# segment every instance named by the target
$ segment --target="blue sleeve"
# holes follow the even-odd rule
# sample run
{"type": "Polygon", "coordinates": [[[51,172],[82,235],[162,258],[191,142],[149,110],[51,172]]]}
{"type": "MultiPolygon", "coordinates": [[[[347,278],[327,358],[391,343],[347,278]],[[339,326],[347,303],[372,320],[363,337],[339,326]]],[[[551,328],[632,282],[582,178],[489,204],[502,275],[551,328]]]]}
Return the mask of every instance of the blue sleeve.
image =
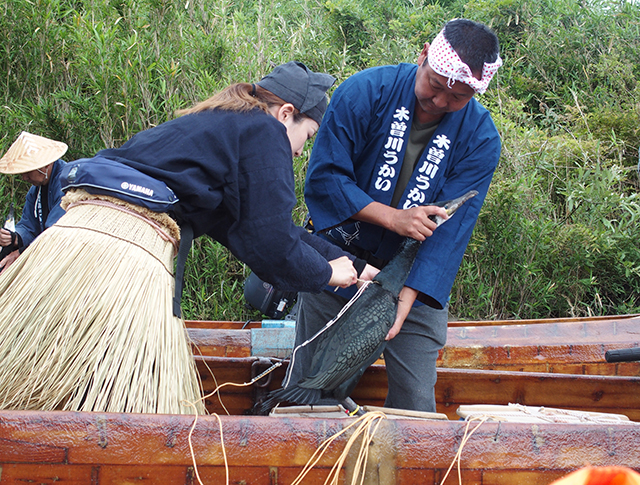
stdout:
{"type": "Polygon", "coordinates": [[[345,256],[354,261],[355,257],[349,253],[344,251],[339,247],[323,238],[309,233],[305,230],[301,237],[304,242],[312,247],[317,251],[328,261],[330,261],[345,256]]]}
{"type": "MultiPolygon", "coordinates": [[[[36,212],[36,204],[38,191],[38,187],[32,186],[28,192],[26,198],[21,219],[16,225],[16,232],[20,235],[23,244],[22,248],[28,247],[38,235],[42,232],[36,212]]],[[[49,213],[45,222],[45,229],[50,227],[57,222],[60,217],[65,214],[65,210],[59,205],[64,194],[61,188],[61,181],[59,176],[65,162],[61,160],[57,160],[53,166],[48,187],[48,195],[49,213]]]]}
{"type": "Polygon", "coordinates": [[[487,112],[482,121],[475,130],[469,131],[469,136],[460,141],[461,153],[447,172],[447,178],[436,200],[444,201],[456,198],[470,190],[477,190],[479,194],[467,202],[448,220],[436,229],[431,237],[427,238],[422,245],[407,281],[406,285],[434,298],[443,306],[448,302],[450,291],[470,239],[500,156],[500,137],[487,112]]]}
{"type": "Polygon", "coordinates": [[[16,232],[22,240],[22,247],[25,248],[40,234],[39,224],[35,209],[38,190],[38,187],[32,186],[28,191],[23,208],[21,219],[16,225],[16,232]]]}
{"type": "Polygon", "coordinates": [[[62,181],[60,177],[61,171],[66,164],[67,163],[59,159],[55,164],[51,176],[51,180],[49,183],[49,213],[45,221],[45,229],[50,227],[56,223],[65,213],[65,210],[60,206],[61,200],[64,195],[62,188],[62,181]]]}
{"type": "Polygon", "coordinates": [[[360,159],[370,137],[369,130],[375,130],[375,119],[376,104],[380,99],[382,88],[374,89],[374,84],[380,82],[368,76],[373,72],[364,71],[351,76],[335,90],[316,137],[310,159],[305,186],[305,199],[313,218],[314,227],[319,231],[332,227],[345,221],[374,201],[361,187],[367,187],[371,175],[366,159],[361,167],[353,161],[360,159]]]}
{"type": "MultiPolygon", "coordinates": [[[[45,222],[45,228],[48,228],[55,224],[65,213],[65,210],[61,208],[60,203],[61,197],[58,197],[56,205],[51,209],[49,214],[45,222]]],[[[61,192],[62,196],[64,194],[61,192]]]]}

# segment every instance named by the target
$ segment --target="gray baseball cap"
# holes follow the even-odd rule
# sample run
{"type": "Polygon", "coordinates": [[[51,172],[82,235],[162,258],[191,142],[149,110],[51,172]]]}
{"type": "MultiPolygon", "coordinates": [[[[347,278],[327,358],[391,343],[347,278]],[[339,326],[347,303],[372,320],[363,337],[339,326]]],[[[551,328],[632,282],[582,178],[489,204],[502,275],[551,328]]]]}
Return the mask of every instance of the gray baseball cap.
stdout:
{"type": "Polygon", "coordinates": [[[326,91],[334,84],[335,78],[329,74],[321,73],[316,73],[308,69],[303,63],[296,61],[291,61],[275,68],[272,72],[261,79],[257,85],[269,91],[286,102],[291,104],[302,113],[308,116],[320,124],[327,105],[326,91]]]}

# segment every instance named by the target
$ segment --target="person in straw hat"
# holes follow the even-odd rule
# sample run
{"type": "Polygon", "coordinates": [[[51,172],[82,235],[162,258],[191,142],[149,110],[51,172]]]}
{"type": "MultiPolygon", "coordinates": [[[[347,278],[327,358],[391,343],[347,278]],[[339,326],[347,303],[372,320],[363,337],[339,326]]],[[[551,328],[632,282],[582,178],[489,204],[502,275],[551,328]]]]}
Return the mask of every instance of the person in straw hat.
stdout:
{"type": "MultiPolygon", "coordinates": [[[[360,261],[354,266],[354,257],[308,233],[293,223],[291,213],[296,203],[292,157],[301,155],[305,142],[316,133],[327,105],[326,92],[335,80],[331,75],[312,72],[303,63],[291,62],[277,67],[258,83],[236,83],[182,113],[179,117],[135,135],[121,147],[99,151],[92,159],[69,162],[65,176],[70,188],[61,202],[67,213],[31,245],[8,271],[0,275],[0,333],[0,408],[49,409],[125,412],[192,413],[194,405],[198,412],[204,412],[194,360],[180,319],[171,303],[174,289],[173,259],[180,236],[191,232],[194,238],[207,234],[227,247],[262,279],[283,290],[321,291],[327,284],[344,287],[355,284],[358,271],[372,271],[360,261]],[[83,169],[94,166],[120,165],[164,183],[180,201],[164,213],[125,201],[111,195],[90,193],[74,182],[83,169]]],[[[150,195],[155,191],[135,184],[122,183],[150,195]]]]}
{"type": "Polygon", "coordinates": [[[64,194],[61,188],[59,176],[65,163],[61,158],[66,152],[68,147],[65,143],[53,140],[23,131],[0,160],[0,173],[12,175],[20,174],[22,179],[32,184],[26,196],[21,219],[15,226],[15,231],[8,228],[0,228],[0,245],[4,248],[1,254],[8,254],[0,262],[0,271],[8,267],[31,242],[47,228],[52,225],[64,214],[64,210],[60,207],[60,201],[64,194]]]}

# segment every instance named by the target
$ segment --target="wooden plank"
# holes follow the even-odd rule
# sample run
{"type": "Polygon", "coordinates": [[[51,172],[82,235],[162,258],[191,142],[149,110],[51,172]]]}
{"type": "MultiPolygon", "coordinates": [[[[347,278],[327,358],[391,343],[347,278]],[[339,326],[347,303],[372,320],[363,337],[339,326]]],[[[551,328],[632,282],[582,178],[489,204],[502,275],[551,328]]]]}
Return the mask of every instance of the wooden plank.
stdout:
{"type": "MultiPolygon", "coordinates": [[[[278,468],[266,466],[255,466],[229,467],[229,483],[234,484],[269,485],[280,483],[291,483],[289,482],[280,482],[271,478],[278,478],[278,468]]],[[[220,466],[200,466],[197,470],[200,478],[204,484],[225,484],[227,475],[224,467],[220,466]]],[[[196,479],[194,485],[198,483],[196,479]]]]}
{"type": "Polygon", "coordinates": [[[627,338],[631,341],[640,341],[640,332],[638,328],[640,317],[630,317],[622,319],[607,319],[601,320],[593,319],[577,321],[540,323],[535,325],[527,324],[525,320],[509,325],[477,326],[451,327],[448,336],[448,343],[453,343],[460,346],[474,341],[479,342],[488,342],[495,341],[504,344],[531,344],[533,339],[539,339],[543,342],[569,344],[574,342],[587,343],[616,343],[622,338],[627,338]]]}
{"type": "MultiPolygon", "coordinates": [[[[516,403],[524,405],[554,407],[599,412],[604,412],[627,415],[630,419],[640,421],[640,377],[568,375],[556,374],[452,369],[439,368],[435,391],[437,412],[445,414],[451,419],[458,419],[456,412],[458,406],[466,404],[501,404],[516,403]]],[[[352,394],[352,398],[360,404],[383,405],[387,390],[386,373],[383,366],[372,366],[365,373],[352,394]]]]}
{"type": "MultiPolygon", "coordinates": [[[[443,367],[456,367],[481,368],[486,366],[547,364],[556,368],[552,371],[558,372],[562,368],[561,364],[574,364],[578,362],[599,369],[590,373],[616,372],[615,364],[606,364],[604,357],[605,352],[609,349],[634,347],[640,345],[640,318],[631,318],[619,320],[600,320],[532,325],[450,328],[448,332],[447,343],[441,354],[439,365],[443,367]]],[[[638,363],[631,364],[637,369],[638,363]]],[[[587,366],[584,371],[589,372],[587,366]]]]}
{"type": "Polygon", "coordinates": [[[227,359],[215,357],[196,357],[196,364],[201,380],[204,396],[208,396],[205,400],[205,406],[210,413],[240,415],[250,413],[255,402],[265,395],[268,391],[279,387],[285,375],[286,365],[278,368],[267,377],[259,381],[254,385],[242,385],[249,383],[255,377],[270,367],[271,363],[268,359],[261,359],[256,357],[227,359]],[[210,395],[219,385],[223,385],[217,394],[210,395]],[[238,384],[244,386],[226,385],[229,383],[238,384]]]}
{"type": "Polygon", "coordinates": [[[249,321],[245,322],[235,321],[219,321],[197,320],[185,320],[185,326],[189,329],[194,329],[198,328],[203,329],[240,329],[261,328],[261,321],[249,321]]]}
{"type": "Polygon", "coordinates": [[[516,403],[533,406],[540,406],[589,411],[625,414],[632,420],[640,420],[640,378],[611,376],[602,377],[594,376],[517,372],[441,369],[438,374],[438,382],[436,386],[436,401],[449,411],[444,413],[453,418],[459,405],[466,404],[499,404],[516,403]]]}
{"type": "MultiPolygon", "coordinates": [[[[447,344],[440,354],[437,365],[441,367],[458,368],[598,375],[640,376],[640,362],[606,363],[603,356],[607,350],[640,346],[640,317],[631,318],[570,321],[565,323],[543,323],[535,325],[488,326],[455,328],[449,328],[447,344]]],[[[261,332],[278,332],[274,329],[234,330],[198,328],[188,330],[193,342],[195,355],[227,357],[246,357],[254,354],[251,334],[261,332]]],[[[279,357],[286,357],[291,353],[279,343],[277,351],[279,357]]]]}
{"type": "Polygon", "coordinates": [[[16,440],[6,439],[0,437],[0,454],[9,462],[14,462],[24,461],[25,456],[28,461],[35,463],[64,463],[67,458],[67,450],[62,447],[50,446],[37,444],[16,440]]]}
{"type": "Polygon", "coordinates": [[[567,317],[553,318],[531,319],[497,320],[479,320],[467,321],[455,320],[448,323],[449,327],[488,326],[523,325],[532,325],[554,323],[581,322],[603,321],[632,319],[640,317],[640,314],[627,314],[625,315],[603,316],[581,317],[567,317]]]}
{"type": "MultiPolygon", "coordinates": [[[[193,456],[187,439],[195,419],[190,416],[102,414],[91,413],[0,411],[0,439],[49,448],[69,449],[68,465],[88,476],[90,467],[99,467],[100,483],[143,479],[155,482],[157,476],[163,475],[167,484],[188,482],[194,457],[199,470],[208,475],[218,477],[224,471],[223,446],[235,480],[239,482],[247,477],[255,477],[245,483],[263,483],[264,479],[282,471],[280,477],[301,469],[321,443],[353,422],[354,418],[332,419],[220,416],[224,439],[222,443],[218,420],[212,416],[199,417],[192,434],[193,456]]],[[[462,450],[461,465],[467,477],[482,477],[491,470],[494,484],[505,483],[508,474],[555,474],[581,467],[586,460],[595,466],[626,466],[640,470],[640,451],[637,446],[640,430],[639,424],[607,425],[492,423],[486,422],[473,432],[462,450]]],[[[388,451],[380,456],[376,455],[370,466],[419,471],[428,484],[431,470],[437,479],[449,467],[464,437],[467,423],[458,421],[399,420],[381,420],[376,436],[388,451]]],[[[331,467],[342,451],[350,435],[350,430],[335,440],[318,463],[323,468],[331,467]]],[[[28,456],[20,458],[0,452],[0,465],[5,471],[17,464],[33,466],[28,456]]],[[[25,468],[13,467],[14,477],[26,475],[25,468]]],[[[511,483],[543,483],[536,478],[511,483]]],[[[43,476],[51,476],[55,468],[49,467],[43,476]]]]}
{"type": "MultiPolygon", "coordinates": [[[[0,468],[1,474],[0,479],[0,483],[22,485],[29,483],[44,484],[83,485],[98,483],[94,480],[97,476],[97,469],[89,465],[83,466],[57,465],[40,464],[36,463],[28,464],[5,464],[4,462],[0,468]]],[[[1,451],[0,456],[4,456],[1,451]]]]}
{"type": "MultiPolygon", "coordinates": [[[[572,317],[529,319],[497,320],[453,320],[448,322],[449,327],[489,326],[532,325],[554,323],[579,322],[608,321],[619,321],[629,319],[640,318],[640,314],[629,314],[625,315],[600,316],[584,317],[572,317]]],[[[242,329],[257,328],[261,327],[262,322],[250,320],[245,322],[239,321],[217,321],[195,320],[186,320],[185,324],[187,328],[213,328],[242,329]]]]}
{"type": "Polygon", "coordinates": [[[224,357],[251,357],[251,330],[242,330],[218,329],[213,330],[200,328],[188,329],[188,335],[191,341],[194,355],[200,355],[224,357]]]}
{"type": "MultiPolygon", "coordinates": [[[[482,481],[477,483],[484,485],[512,485],[516,484],[539,485],[547,485],[573,471],[574,470],[561,470],[548,472],[544,471],[509,471],[501,470],[497,471],[489,470],[482,471],[482,481]]],[[[445,485],[457,485],[457,483],[448,479],[445,485]]]]}
{"type": "MultiPolygon", "coordinates": [[[[156,463],[149,465],[125,465],[101,466],[99,470],[98,480],[100,485],[130,485],[143,483],[146,485],[162,485],[171,483],[178,484],[186,484],[193,481],[188,479],[189,473],[188,467],[184,466],[166,466],[160,463],[156,463]]],[[[216,483],[225,483],[222,481],[216,483]]]]}
{"type": "MultiPolygon", "coordinates": [[[[435,388],[437,411],[446,414],[451,419],[457,419],[456,411],[459,405],[476,404],[502,404],[515,403],[527,405],[626,414],[630,419],[640,421],[640,377],[630,376],[600,376],[476,370],[472,369],[451,369],[439,368],[437,384],[435,388]]],[[[216,381],[203,373],[203,387],[206,394],[214,390],[217,383],[231,382],[240,384],[250,382],[252,375],[252,368],[257,358],[236,359],[202,358],[198,360],[199,370],[207,362],[216,377],[216,381]]],[[[253,386],[239,387],[225,387],[220,390],[222,401],[232,415],[249,413],[259,392],[265,393],[280,386],[285,372],[286,364],[275,370],[267,387],[257,389],[253,386]]],[[[361,405],[383,406],[387,390],[386,370],[384,366],[374,365],[367,370],[352,394],[352,398],[361,405]]],[[[205,402],[210,412],[224,412],[218,400],[212,397],[205,402]]],[[[264,364],[254,368],[253,375],[257,375],[269,365],[264,364]]]]}

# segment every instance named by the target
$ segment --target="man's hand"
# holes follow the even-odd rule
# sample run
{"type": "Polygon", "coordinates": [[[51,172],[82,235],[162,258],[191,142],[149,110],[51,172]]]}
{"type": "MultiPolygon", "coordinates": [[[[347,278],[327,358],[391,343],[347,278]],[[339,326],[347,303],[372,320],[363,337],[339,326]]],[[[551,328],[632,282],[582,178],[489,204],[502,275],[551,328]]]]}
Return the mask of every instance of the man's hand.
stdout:
{"type": "Polygon", "coordinates": [[[448,216],[444,208],[436,206],[421,206],[403,210],[396,210],[395,216],[392,218],[389,229],[402,236],[407,236],[417,240],[422,241],[431,236],[437,227],[437,223],[429,217],[432,216],[439,216],[446,220],[448,216]]]}
{"type": "Polygon", "coordinates": [[[419,241],[423,241],[432,235],[437,226],[436,222],[432,220],[429,216],[439,216],[446,220],[449,217],[444,208],[437,206],[420,206],[404,210],[396,209],[378,202],[372,202],[363,209],[354,215],[353,219],[359,220],[377,225],[392,231],[402,236],[410,237],[419,241]]]}
{"type": "Polygon", "coordinates": [[[412,288],[404,286],[399,295],[399,302],[395,321],[392,327],[389,331],[385,339],[386,340],[391,340],[399,333],[406,318],[407,317],[418,294],[418,291],[412,288]]]}
{"type": "Polygon", "coordinates": [[[354,284],[357,282],[357,271],[353,265],[352,261],[346,256],[341,257],[328,262],[332,269],[332,275],[328,285],[333,286],[337,286],[345,288],[354,284]]]}
{"type": "Polygon", "coordinates": [[[1,230],[0,228],[0,246],[4,247],[9,246],[12,242],[12,232],[6,229],[2,228],[1,230]]]}
{"type": "Polygon", "coordinates": [[[15,250],[8,255],[0,261],[0,272],[1,272],[8,268],[20,255],[20,254],[19,250],[15,250]]]}

